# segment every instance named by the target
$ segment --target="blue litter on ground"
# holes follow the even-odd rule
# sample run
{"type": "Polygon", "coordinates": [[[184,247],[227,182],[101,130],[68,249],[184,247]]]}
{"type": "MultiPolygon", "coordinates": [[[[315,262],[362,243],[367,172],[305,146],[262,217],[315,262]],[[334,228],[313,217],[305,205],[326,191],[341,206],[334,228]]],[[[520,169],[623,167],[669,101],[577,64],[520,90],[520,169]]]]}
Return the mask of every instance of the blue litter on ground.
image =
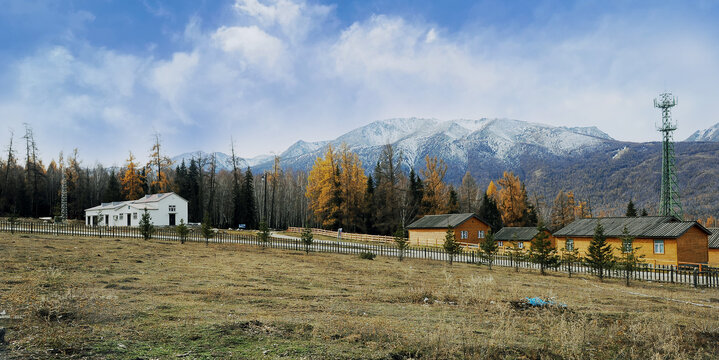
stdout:
{"type": "Polygon", "coordinates": [[[566,308],[567,306],[566,304],[553,301],[554,300],[548,299],[546,300],[539,297],[526,297],[525,299],[526,303],[532,306],[537,307],[545,307],[552,306],[566,308]]]}

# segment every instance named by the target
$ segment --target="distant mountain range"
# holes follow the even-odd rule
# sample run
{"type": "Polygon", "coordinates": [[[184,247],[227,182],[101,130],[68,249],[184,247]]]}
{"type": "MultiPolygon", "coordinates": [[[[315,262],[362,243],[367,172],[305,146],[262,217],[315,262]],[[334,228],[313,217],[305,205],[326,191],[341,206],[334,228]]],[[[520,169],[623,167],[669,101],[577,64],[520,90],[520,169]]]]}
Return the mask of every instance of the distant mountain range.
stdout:
{"type": "MultiPolygon", "coordinates": [[[[402,165],[407,170],[424,168],[424,159],[426,155],[439,157],[448,165],[446,181],[458,185],[466,171],[470,171],[481,187],[502,176],[503,171],[513,171],[525,181],[528,191],[550,206],[558,190],[572,190],[580,198],[589,199],[593,209],[620,215],[630,198],[640,207],[645,207],[651,212],[655,209],[659,194],[661,163],[661,144],[657,142],[647,143],[636,143],[617,141],[596,127],[558,127],[509,119],[463,119],[446,121],[418,118],[399,118],[377,121],[351,131],[333,140],[314,142],[298,141],[279,155],[283,168],[310,170],[317,157],[324,153],[328,144],[337,147],[344,143],[357,154],[368,172],[372,170],[385,144],[392,144],[402,155],[402,165]]],[[[699,217],[719,214],[719,148],[719,123],[710,129],[699,131],[676,145],[678,175],[685,211],[699,217]]],[[[251,166],[255,172],[269,170],[273,163],[273,155],[241,160],[241,167],[251,166]]],[[[230,170],[229,155],[217,153],[218,163],[230,170]]],[[[187,161],[198,152],[182,154],[172,159],[178,163],[183,159],[187,161]]]]}
{"type": "Polygon", "coordinates": [[[707,129],[703,130],[698,130],[684,141],[698,141],[719,142],[719,122],[713,126],[707,129]]]}

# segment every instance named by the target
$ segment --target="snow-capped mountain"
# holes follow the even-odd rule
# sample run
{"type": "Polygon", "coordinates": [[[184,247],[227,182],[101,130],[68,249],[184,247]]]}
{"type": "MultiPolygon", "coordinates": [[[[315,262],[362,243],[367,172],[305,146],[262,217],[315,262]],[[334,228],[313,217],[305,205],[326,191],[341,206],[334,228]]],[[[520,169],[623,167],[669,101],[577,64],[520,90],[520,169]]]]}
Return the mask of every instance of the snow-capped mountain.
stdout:
{"type": "Polygon", "coordinates": [[[707,129],[697,131],[687,138],[685,141],[692,141],[715,142],[719,142],[719,122],[713,126],[707,129]]]}
{"type": "MultiPolygon", "coordinates": [[[[453,178],[462,174],[468,169],[484,164],[501,165],[494,168],[513,168],[523,158],[529,156],[535,158],[574,156],[610,143],[617,143],[610,136],[595,127],[579,128],[558,127],[509,119],[461,119],[446,121],[418,118],[398,118],[372,122],[329,141],[313,142],[298,141],[281,154],[281,161],[284,167],[308,170],[330,143],[336,148],[345,143],[353,152],[358,154],[366,169],[372,170],[385,144],[391,144],[402,154],[403,164],[406,168],[422,168],[425,155],[436,156],[449,165],[448,176],[453,178]]],[[[261,169],[268,168],[272,163],[260,163],[256,166],[261,169]]]]}

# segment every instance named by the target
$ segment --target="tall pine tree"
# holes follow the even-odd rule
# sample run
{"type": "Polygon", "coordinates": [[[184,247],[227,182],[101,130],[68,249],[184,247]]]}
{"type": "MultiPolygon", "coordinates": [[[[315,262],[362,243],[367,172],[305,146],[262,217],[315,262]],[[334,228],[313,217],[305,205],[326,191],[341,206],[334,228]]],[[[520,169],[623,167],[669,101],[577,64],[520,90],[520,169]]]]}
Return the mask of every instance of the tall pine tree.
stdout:
{"type": "Polygon", "coordinates": [[[606,271],[608,271],[613,266],[615,262],[611,245],[607,242],[603,227],[598,220],[594,231],[594,235],[587,250],[585,261],[588,266],[595,270],[598,277],[603,280],[606,271]]]}

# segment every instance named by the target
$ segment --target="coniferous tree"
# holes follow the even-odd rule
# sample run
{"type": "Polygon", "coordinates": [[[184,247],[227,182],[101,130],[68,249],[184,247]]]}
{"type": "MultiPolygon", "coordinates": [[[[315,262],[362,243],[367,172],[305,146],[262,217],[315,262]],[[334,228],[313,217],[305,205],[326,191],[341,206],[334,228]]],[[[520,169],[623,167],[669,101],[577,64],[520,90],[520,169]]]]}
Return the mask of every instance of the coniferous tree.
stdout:
{"type": "Polygon", "coordinates": [[[606,236],[604,233],[604,229],[599,220],[595,228],[594,235],[587,250],[585,261],[588,266],[595,270],[598,277],[603,280],[606,271],[608,271],[614,265],[615,261],[611,246],[606,240],[606,236]]]}
{"type": "Polygon", "coordinates": [[[312,230],[307,223],[306,224],[303,229],[301,235],[301,240],[305,248],[306,254],[309,254],[312,245],[314,240],[312,230]]]}
{"type": "Polygon", "coordinates": [[[479,245],[480,251],[480,256],[483,261],[487,264],[490,271],[496,255],[498,251],[498,246],[497,242],[494,238],[493,232],[491,230],[487,232],[484,242],[483,240],[479,245]]]}
{"type": "Polygon", "coordinates": [[[624,226],[621,238],[622,242],[622,246],[618,249],[622,255],[619,257],[618,262],[619,267],[625,272],[625,278],[626,286],[630,286],[630,280],[632,276],[637,270],[644,259],[645,255],[639,253],[640,247],[633,247],[634,237],[630,235],[626,226],[624,226]]]}
{"type": "MultiPolygon", "coordinates": [[[[503,177],[497,181],[500,186],[498,193],[498,207],[502,215],[502,222],[508,226],[523,226],[531,222],[530,215],[527,208],[528,202],[525,189],[519,178],[510,172],[504,172],[503,177]]],[[[536,212],[534,216],[536,219],[536,212]]]]}
{"type": "Polygon", "coordinates": [[[448,190],[444,182],[444,178],[447,171],[447,165],[441,160],[439,160],[435,157],[430,158],[428,154],[425,158],[426,168],[421,171],[423,178],[423,191],[422,208],[421,213],[430,215],[446,213],[447,209],[448,190]]]}
{"type": "Polygon", "coordinates": [[[475,180],[471,175],[468,170],[463,177],[461,185],[459,188],[459,211],[463,213],[476,212],[478,207],[477,205],[478,195],[478,187],[475,180]]]}
{"type": "Polygon", "coordinates": [[[147,209],[144,209],[139,225],[140,232],[145,240],[149,240],[153,234],[155,229],[153,224],[151,220],[151,217],[147,209]]]}
{"type": "Polygon", "coordinates": [[[400,262],[403,260],[406,249],[410,246],[406,234],[406,230],[400,225],[394,233],[394,241],[397,247],[398,251],[398,257],[400,262]]]}
{"type": "Polygon", "coordinates": [[[364,194],[363,217],[363,230],[367,233],[374,233],[375,231],[374,221],[376,212],[375,199],[374,195],[375,191],[374,182],[372,175],[368,175],[364,194]]]}
{"type": "Polygon", "coordinates": [[[507,251],[509,254],[513,264],[514,264],[515,272],[518,272],[520,263],[526,259],[526,253],[523,247],[524,244],[517,239],[515,235],[510,243],[512,245],[507,251]]]}
{"type": "Polygon", "coordinates": [[[184,219],[180,219],[180,224],[176,227],[176,231],[182,245],[186,242],[189,231],[188,227],[185,224],[184,219]]]}
{"type": "Polygon", "coordinates": [[[485,221],[490,225],[492,232],[498,232],[502,227],[502,221],[501,214],[494,199],[486,193],[485,193],[479,208],[478,215],[481,218],[485,221]]]}
{"type": "Polygon", "coordinates": [[[397,223],[401,223],[402,218],[401,211],[401,200],[400,185],[404,178],[400,167],[401,159],[401,155],[397,154],[391,144],[386,144],[383,148],[375,167],[373,179],[375,183],[374,195],[375,201],[375,220],[374,227],[377,232],[384,235],[391,235],[397,223]]]}
{"type": "Polygon", "coordinates": [[[642,217],[648,216],[648,214],[646,210],[646,209],[643,208],[641,214],[642,217]]]}
{"type": "Polygon", "coordinates": [[[580,256],[578,251],[575,247],[571,250],[568,250],[565,248],[561,250],[561,260],[567,267],[568,274],[571,279],[573,267],[576,263],[580,261],[580,256]]]}
{"type": "Polygon", "coordinates": [[[412,168],[410,172],[409,185],[409,211],[411,214],[408,218],[410,222],[416,218],[417,216],[422,215],[421,210],[424,188],[423,183],[420,177],[415,173],[414,168],[412,168]]]}
{"type": "Polygon", "coordinates": [[[113,169],[109,175],[108,182],[107,186],[103,194],[102,202],[106,202],[121,201],[123,198],[120,186],[120,183],[113,169]]]}
{"type": "Polygon", "coordinates": [[[265,220],[264,219],[260,222],[259,226],[258,237],[261,242],[263,247],[266,247],[269,242],[270,231],[268,226],[265,220]]]}
{"type": "Polygon", "coordinates": [[[631,198],[627,206],[626,215],[628,217],[637,217],[637,211],[634,204],[631,198]]]}
{"type": "Polygon", "coordinates": [[[189,209],[189,222],[200,223],[202,218],[201,215],[202,202],[200,198],[200,187],[201,183],[200,170],[199,168],[200,164],[195,158],[192,158],[189,165],[185,184],[185,191],[188,197],[187,197],[189,209]]]}
{"type": "Polygon", "coordinates": [[[241,222],[245,224],[248,229],[257,229],[257,210],[254,191],[254,179],[250,168],[248,167],[245,173],[242,189],[242,193],[241,222]]]}
{"type": "Polygon", "coordinates": [[[540,265],[540,273],[545,276],[545,268],[556,268],[560,263],[560,259],[557,253],[556,248],[552,245],[544,227],[540,225],[538,228],[538,234],[532,239],[529,256],[532,262],[540,265]]]}
{"type": "Polygon", "coordinates": [[[140,198],[144,194],[142,177],[135,162],[135,158],[131,151],[127,162],[124,174],[121,181],[122,187],[122,191],[125,200],[135,200],[140,198]]]}
{"type": "Polygon", "coordinates": [[[445,236],[445,241],[443,245],[444,250],[447,252],[450,265],[452,265],[453,261],[455,255],[462,253],[462,246],[456,241],[454,229],[452,226],[448,226],[448,229],[445,236]]]}
{"type": "Polygon", "coordinates": [[[451,214],[455,214],[459,212],[459,201],[457,193],[454,189],[454,188],[450,186],[448,202],[447,207],[447,213],[451,214]]]}
{"type": "Polygon", "coordinates": [[[213,237],[215,233],[212,227],[209,212],[206,212],[204,218],[202,222],[201,229],[202,234],[206,241],[206,246],[210,245],[209,244],[209,239],[213,237]]]}

